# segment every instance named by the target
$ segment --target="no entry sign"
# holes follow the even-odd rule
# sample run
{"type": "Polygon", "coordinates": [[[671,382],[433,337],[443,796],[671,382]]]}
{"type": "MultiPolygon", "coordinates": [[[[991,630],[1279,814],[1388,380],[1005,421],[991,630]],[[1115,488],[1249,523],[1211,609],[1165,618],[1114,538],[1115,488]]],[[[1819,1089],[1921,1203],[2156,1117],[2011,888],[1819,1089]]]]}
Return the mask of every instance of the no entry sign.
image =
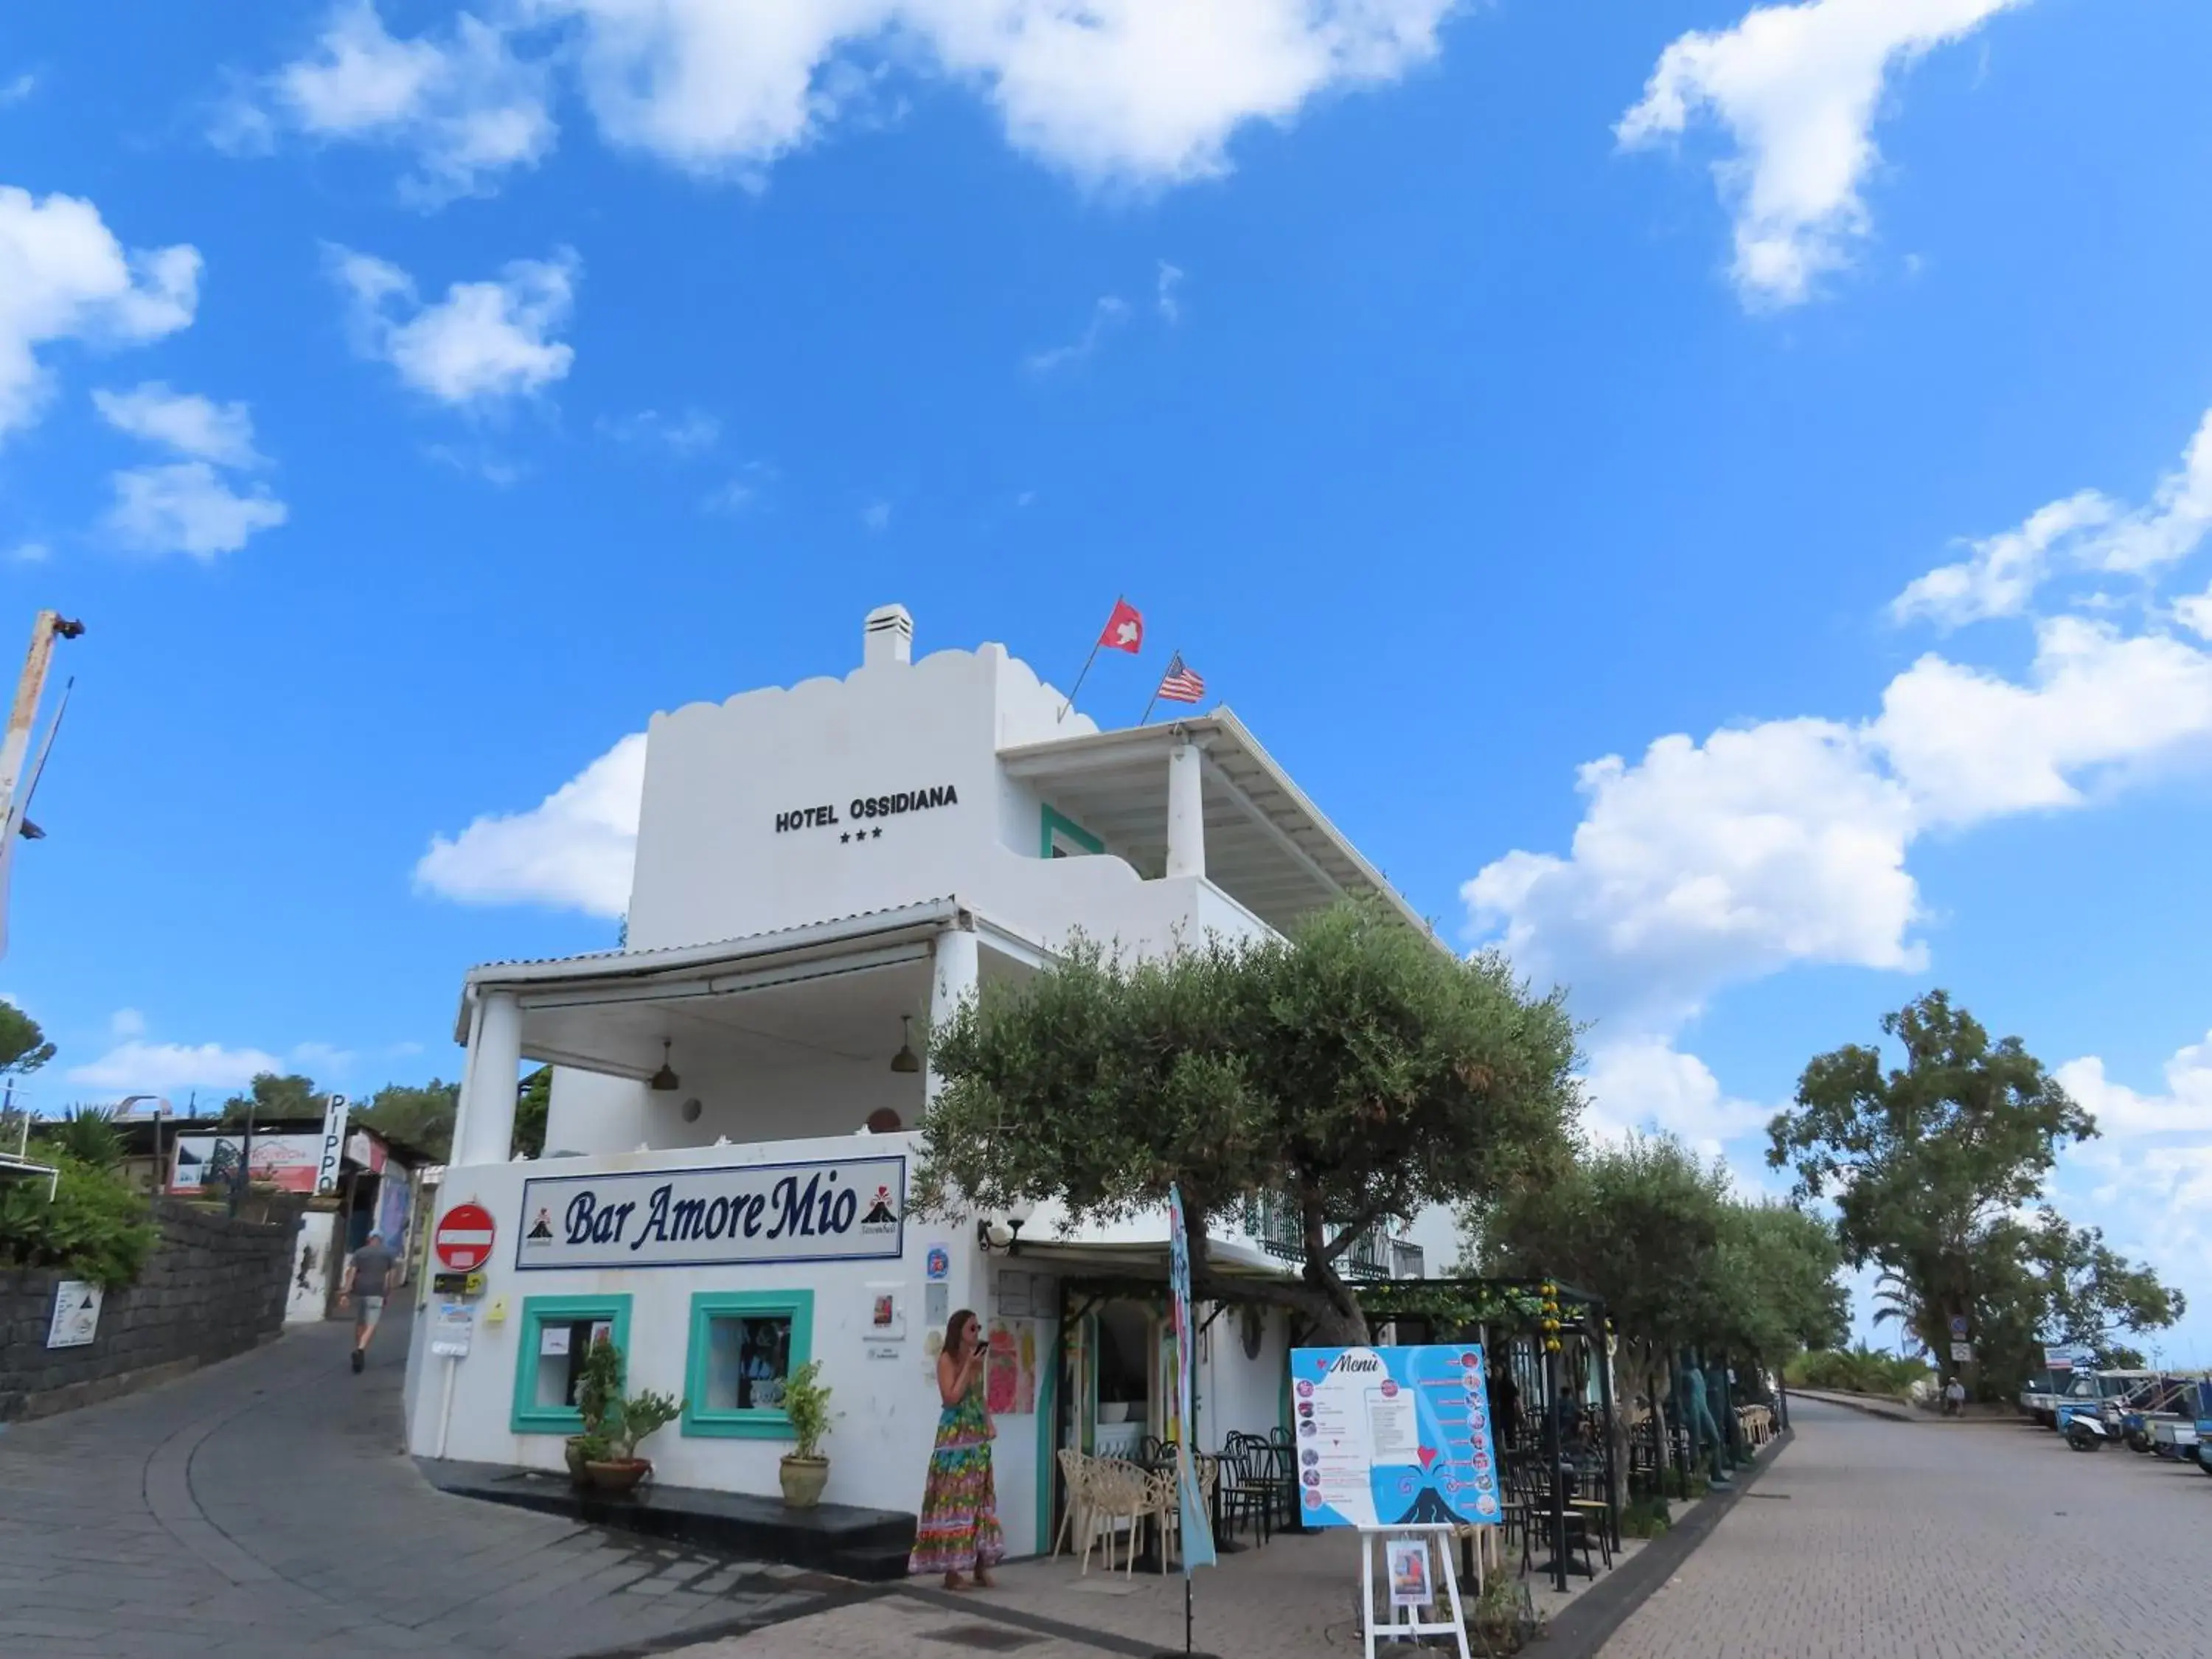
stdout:
{"type": "Polygon", "coordinates": [[[470,1272],[482,1266],[491,1253],[495,1228],[491,1213],[476,1203],[464,1203],[447,1212],[438,1223],[434,1237],[434,1248],[442,1265],[457,1272],[470,1272]]]}

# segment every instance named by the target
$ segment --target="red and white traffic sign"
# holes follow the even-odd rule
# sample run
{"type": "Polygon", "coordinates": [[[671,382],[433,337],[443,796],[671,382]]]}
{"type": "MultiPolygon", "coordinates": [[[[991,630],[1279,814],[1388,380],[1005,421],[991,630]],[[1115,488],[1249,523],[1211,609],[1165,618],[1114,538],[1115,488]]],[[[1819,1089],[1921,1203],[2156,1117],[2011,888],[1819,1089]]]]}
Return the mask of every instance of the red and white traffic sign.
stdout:
{"type": "Polygon", "coordinates": [[[474,1271],[489,1258],[496,1229],[491,1214],[478,1204],[469,1202],[456,1206],[440,1219],[434,1235],[434,1249],[445,1267],[458,1272],[474,1271]]]}

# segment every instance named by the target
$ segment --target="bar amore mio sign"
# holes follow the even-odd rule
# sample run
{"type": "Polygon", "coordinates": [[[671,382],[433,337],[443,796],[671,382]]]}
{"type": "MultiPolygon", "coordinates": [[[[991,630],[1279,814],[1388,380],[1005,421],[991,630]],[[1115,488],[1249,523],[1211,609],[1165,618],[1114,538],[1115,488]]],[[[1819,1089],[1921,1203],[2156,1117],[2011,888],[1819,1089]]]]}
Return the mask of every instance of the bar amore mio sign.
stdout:
{"type": "Polygon", "coordinates": [[[636,1267],[899,1258],[902,1252],[905,1158],[889,1157],[530,1179],[524,1183],[517,1261],[518,1268],[636,1267]]]}

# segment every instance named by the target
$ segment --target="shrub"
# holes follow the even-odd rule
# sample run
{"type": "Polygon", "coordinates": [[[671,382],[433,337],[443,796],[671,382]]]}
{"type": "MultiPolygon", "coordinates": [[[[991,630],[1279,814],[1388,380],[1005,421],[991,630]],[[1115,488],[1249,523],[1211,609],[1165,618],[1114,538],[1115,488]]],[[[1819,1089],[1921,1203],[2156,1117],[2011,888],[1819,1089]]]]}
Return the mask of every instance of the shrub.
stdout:
{"type": "Polygon", "coordinates": [[[1662,1498],[1644,1497],[1632,1499],[1623,1509],[1620,1527],[1624,1536],[1642,1539],[1656,1537],[1669,1529],[1671,1522],[1668,1504],[1662,1498]]]}
{"type": "Polygon", "coordinates": [[[829,1407],[831,1389],[819,1382],[820,1360],[811,1360],[792,1373],[785,1387],[783,1402],[797,1444],[793,1455],[807,1460],[819,1455],[819,1444],[836,1417],[842,1414],[831,1413],[829,1407]]]}
{"type": "Polygon", "coordinates": [[[1907,1397],[1912,1383],[1927,1380],[1931,1374],[1923,1364],[1863,1347],[1844,1351],[1814,1351],[1799,1355],[1786,1367],[1786,1380],[1794,1386],[1865,1394],[1899,1399],[1907,1397]]]}
{"type": "Polygon", "coordinates": [[[0,1264],[30,1267],[55,1267],[112,1291],[134,1282],[159,1238],[149,1201],[125,1188],[118,1177],[63,1152],[55,1152],[58,1179],[51,1200],[44,1179],[20,1178],[0,1188],[0,1264]]]}

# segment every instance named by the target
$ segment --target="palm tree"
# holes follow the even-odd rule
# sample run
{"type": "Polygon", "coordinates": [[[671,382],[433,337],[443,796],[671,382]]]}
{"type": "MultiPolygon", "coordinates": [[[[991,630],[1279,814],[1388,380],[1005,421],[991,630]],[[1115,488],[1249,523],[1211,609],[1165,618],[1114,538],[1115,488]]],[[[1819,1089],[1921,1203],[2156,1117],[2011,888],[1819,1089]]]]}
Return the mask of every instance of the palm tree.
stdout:
{"type": "Polygon", "coordinates": [[[1925,1356],[1930,1350],[1923,1330],[1921,1301],[1905,1279],[1893,1272],[1884,1272],[1879,1276],[1873,1298],[1875,1307],[1872,1322],[1877,1327],[1893,1321],[1899,1328],[1898,1347],[1900,1357],[1906,1357],[1908,1342],[1913,1354],[1925,1356]]]}

